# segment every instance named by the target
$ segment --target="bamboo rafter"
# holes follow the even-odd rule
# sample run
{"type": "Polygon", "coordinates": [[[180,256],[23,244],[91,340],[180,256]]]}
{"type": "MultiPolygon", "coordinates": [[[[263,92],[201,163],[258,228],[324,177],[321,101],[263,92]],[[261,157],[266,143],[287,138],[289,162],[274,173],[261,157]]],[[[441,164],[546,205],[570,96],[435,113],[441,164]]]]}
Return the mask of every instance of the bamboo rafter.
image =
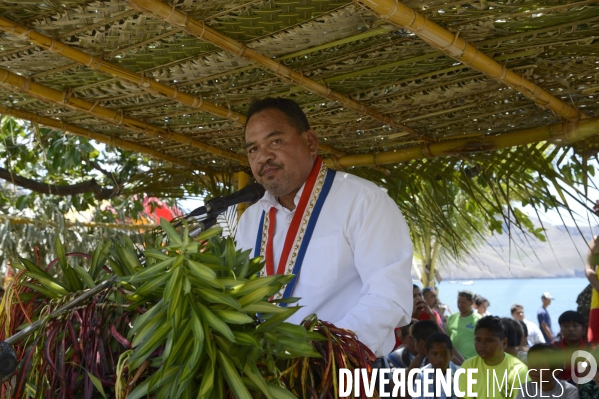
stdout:
{"type": "Polygon", "coordinates": [[[410,30],[428,44],[460,62],[493,78],[520,92],[541,106],[549,108],[558,115],[568,120],[574,120],[585,118],[585,114],[568,105],[537,85],[501,65],[458,36],[459,32],[454,34],[431,21],[397,0],[355,0],[373,10],[383,19],[403,28],[410,30]]]}
{"type": "Polygon", "coordinates": [[[336,159],[326,159],[327,164],[333,167],[365,166],[401,163],[417,159],[442,157],[495,150],[550,140],[566,143],[572,143],[588,137],[599,135],[599,118],[589,118],[574,122],[568,122],[553,124],[535,128],[495,135],[472,137],[437,143],[427,143],[401,150],[371,154],[350,155],[336,159]]]}
{"type": "MultiPolygon", "coordinates": [[[[362,114],[369,116],[386,124],[402,130],[411,135],[418,135],[412,129],[382,114],[330,89],[324,85],[314,81],[272,59],[265,56],[224,35],[209,27],[203,21],[197,21],[185,14],[157,0],[130,0],[129,5],[147,14],[155,16],[177,27],[182,29],[204,41],[214,44],[242,58],[247,59],[271,71],[278,77],[284,80],[293,82],[307,90],[329,100],[336,101],[346,107],[362,114]]],[[[427,141],[432,141],[424,137],[420,137],[427,141]]]]}
{"type": "Polygon", "coordinates": [[[157,159],[162,160],[183,166],[191,170],[207,170],[207,169],[186,161],[177,157],[174,157],[146,146],[142,145],[126,140],[98,133],[73,124],[68,123],[48,117],[42,116],[29,112],[5,107],[0,104],[0,114],[8,115],[35,123],[43,125],[83,137],[95,140],[108,145],[125,149],[131,151],[145,154],[157,159]]]}
{"type": "Polygon", "coordinates": [[[247,157],[227,150],[216,148],[210,145],[191,138],[179,133],[169,131],[126,116],[121,112],[101,107],[88,101],[71,96],[68,92],[63,92],[49,88],[8,71],[0,68],[0,82],[5,83],[16,89],[34,96],[50,103],[68,106],[92,115],[114,124],[128,127],[134,130],[179,142],[212,154],[234,160],[244,165],[247,165],[247,157]]]}

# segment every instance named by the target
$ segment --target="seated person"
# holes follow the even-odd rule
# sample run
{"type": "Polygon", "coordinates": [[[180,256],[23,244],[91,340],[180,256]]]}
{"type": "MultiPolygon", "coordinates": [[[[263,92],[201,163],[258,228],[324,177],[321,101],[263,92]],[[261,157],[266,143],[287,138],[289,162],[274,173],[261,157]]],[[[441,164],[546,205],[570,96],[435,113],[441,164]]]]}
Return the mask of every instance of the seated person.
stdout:
{"type": "Polygon", "coordinates": [[[391,367],[400,368],[407,368],[415,357],[417,353],[416,345],[414,339],[410,334],[410,328],[417,320],[413,320],[411,323],[400,328],[400,333],[402,344],[387,356],[387,359],[391,367]]]}
{"type": "Polygon", "coordinates": [[[506,332],[507,345],[504,352],[516,357],[524,363],[526,364],[525,360],[526,358],[526,352],[522,352],[518,350],[518,348],[522,342],[523,333],[522,328],[519,322],[511,318],[502,318],[501,320],[506,332]]]}
{"type": "Polygon", "coordinates": [[[432,309],[424,298],[423,294],[419,286],[413,284],[413,307],[412,318],[419,320],[434,320],[439,326],[441,332],[443,323],[443,322],[439,313],[432,309]]]}
{"type": "Polygon", "coordinates": [[[427,350],[426,347],[428,338],[435,333],[440,332],[437,324],[431,320],[421,320],[414,324],[410,329],[410,333],[414,340],[417,353],[416,355],[410,364],[408,369],[410,370],[414,368],[421,368],[429,363],[428,359],[426,357],[427,350]]]}
{"type": "MultiPolygon", "coordinates": [[[[561,339],[553,344],[562,350],[565,359],[570,359],[572,353],[578,350],[589,350],[589,345],[586,339],[586,326],[584,318],[581,314],[575,311],[567,311],[561,314],[558,320],[560,328],[560,333],[561,339]]],[[[573,378],[576,374],[576,370],[571,369],[568,362],[558,377],[558,378],[573,383],[573,378]]]]}
{"type": "Polygon", "coordinates": [[[412,396],[412,399],[430,398],[443,399],[455,399],[455,393],[452,389],[452,395],[447,396],[445,390],[439,387],[439,395],[436,391],[437,387],[435,381],[435,374],[432,374],[432,378],[427,378],[427,381],[431,380],[425,390],[425,382],[424,375],[428,369],[437,370],[441,370],[445,376],[446,370],[449,370],[451,382],[453,379],[453,375],[460,368],[451,362],[453,347],[451,340],[446,334],[437,332],[429,336],[426,342],[426,357],[431,362],[422,368],[415,378],[415,392],[419,392],[420,395],[412,396]]]}
{"type": "Polygon", "coordinates": [[[487,309],[491,306],[490,305],[489,301],[485,298],[479,295],[475,295],[474,298],[474,306],[478,313],[482,316],[489,316],[490,314],[487,309]]]}
{"type": "Polygon", "coordinates": [[[423,297],[426,302],[437,316],[438,316],[437,321],[440,321],[440,326],[443,332],[444,330],[444,325],[445,321],[443,315],[445,309],[440,308],[440,304],[438,298],[437,293],[433,287],[425,287],[422,291],[423,297]]]}
{"type": "Polygon", "coordinates": [[[479,319],[475,327],[475,348],[477,355],[471,358],[466,359],[462,365],[463,370],[474,369],[478,371],[471,376],[478,381],[472,388],[472,392],[478,396],[467,396],[468,388],[468,381],[465,373],[460,375],[458,381],[459,391],[465,394],[464,398],[491,398],[514,399],[520,391],[522,386],[527,380],[527,366],[519,360],[511,355],[504,352],[507,341],[504,328],[500,318],[492,316],[487,316],[479,319]]]}
{"type": "Polygon", "coordinates": [[[567,382],[558,380],[556,377],[560,369],[564,368],[563,359],[558,349],[549,344],[542,343],[532,346],[528,352],[529,368],[529,376],[531,380],[524,385],[522,390],[518,395],[517,399],[540,398],[552,398],[579,399],[578,391],[575,386],[567,382]]]}

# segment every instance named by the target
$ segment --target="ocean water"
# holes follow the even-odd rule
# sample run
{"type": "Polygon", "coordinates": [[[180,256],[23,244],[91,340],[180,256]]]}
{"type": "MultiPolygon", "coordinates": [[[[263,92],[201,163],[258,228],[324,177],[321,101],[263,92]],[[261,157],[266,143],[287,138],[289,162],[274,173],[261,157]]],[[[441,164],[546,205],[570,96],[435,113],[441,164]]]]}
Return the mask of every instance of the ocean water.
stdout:
{"type": "Polygon", "coordinates": [[[511,305],[516,304],[523,305],[526,319],[537,323],[537,310],[542,306],[541,297],[544,292],[548,292],[555,298],[548,308],[552,322],[552,328],[555,332],[559,332],[558,318],[564,311],[577,309],[576,299],[579,294],[588,284],[587,278],[545,278],[541,279],[486,279],[467,281],[443,281],[438,286],[439,298],[442,303],[448,304],[452,312],[457,312],[457,292],[467,290],[485,297],[490,303],[488,310],[492,315],[502,317],[511,317],[510,310],[511,305]]]}

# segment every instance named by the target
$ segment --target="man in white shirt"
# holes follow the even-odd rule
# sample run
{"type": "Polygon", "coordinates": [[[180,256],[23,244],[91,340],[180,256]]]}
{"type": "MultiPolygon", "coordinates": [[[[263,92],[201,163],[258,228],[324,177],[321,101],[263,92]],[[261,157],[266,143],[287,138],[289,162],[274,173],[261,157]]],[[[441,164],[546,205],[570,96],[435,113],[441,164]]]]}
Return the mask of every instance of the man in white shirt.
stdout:
{"type": "Polygon", "coordinates": [[[545,340],[541,331],[538,326],[534,323],[530,321],[525,319],[523,306],[518,304],[511,305],[511,311],[512,317],[516,320],[524,322],[528,331],[527,343],[529,347],[539,343],[545,343],[545,340]]]}
{"type": "Polygon", "coordinates": [[[293,273],[298,277],[285,287],[281,295],[301,298],[298,304],[303,307],[288,321],[298,323],[309,314],[316,313],[319,318],[355,332],[360,340],[379,356],[391,352],[394,342],[393,328],[409,323],[412,309],[411,269],[412,259],[412,246],[407,225],[397,206],[383,190],[371,182],[347,173],[327,170],[317,153],[318,143],[316,132],[310,128],[306,116],[294,101],[280,98],[269,98],[251,103],[245,130],[246,147],[249,161],[254,176],[267,190],[263,198],[247,209],[241,218],[236,237],[238,249],[253,249],[252,256],[265,255],[265,274],[293,273]]]}

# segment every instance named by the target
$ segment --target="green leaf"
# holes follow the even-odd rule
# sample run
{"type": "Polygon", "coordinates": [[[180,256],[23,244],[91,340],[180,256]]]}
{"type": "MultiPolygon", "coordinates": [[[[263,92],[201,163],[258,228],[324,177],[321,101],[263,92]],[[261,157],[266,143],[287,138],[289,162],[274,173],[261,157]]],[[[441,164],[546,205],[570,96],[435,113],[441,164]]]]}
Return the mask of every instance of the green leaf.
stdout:
{"type": "Polygon", "coordinates": [[[87,375],[90,379],[92,382],[94,386],[102,396],[102,397],[106,399],[106,395],[103,389],[102,383],[101,382],[97,377],[93,375],[88,371],[86,371],[87,375]]]}

